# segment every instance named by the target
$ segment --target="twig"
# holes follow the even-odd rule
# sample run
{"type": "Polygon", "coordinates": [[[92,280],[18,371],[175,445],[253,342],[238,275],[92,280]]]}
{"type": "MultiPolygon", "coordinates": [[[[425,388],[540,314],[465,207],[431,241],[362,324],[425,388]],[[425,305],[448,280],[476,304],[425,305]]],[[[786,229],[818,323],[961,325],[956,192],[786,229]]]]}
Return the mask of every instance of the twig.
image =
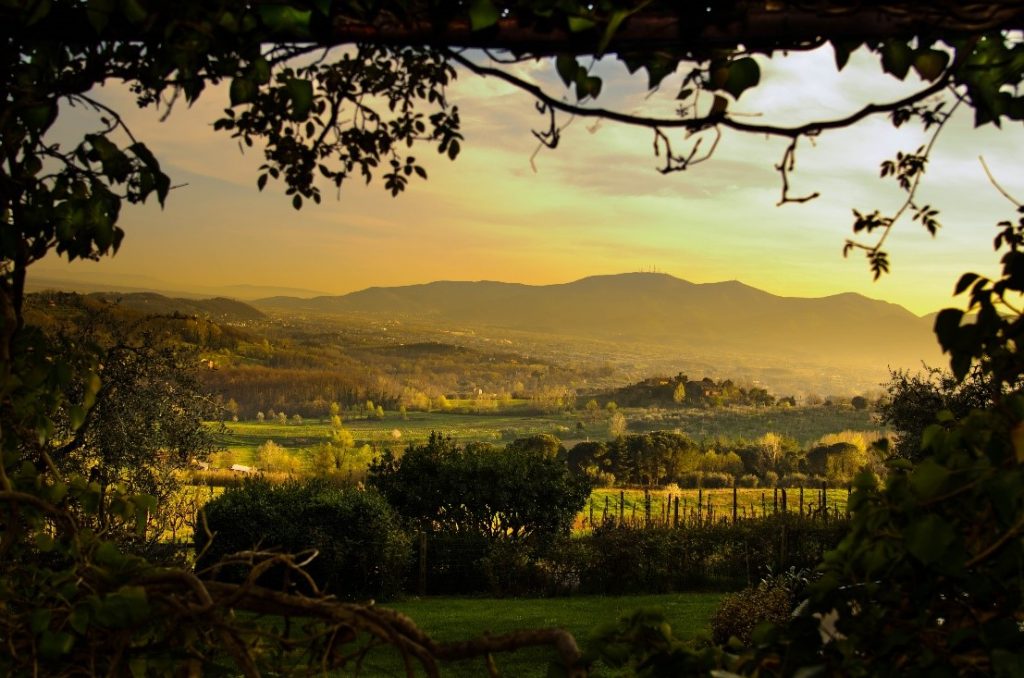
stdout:
{"type": "Polygon", "coordinates": [[[979,161],[989,181],[1003,196],[1017,207],[1021,207],[1022,203],[1016,199],[1003,188],[996,180],[990,170],[983,156],[979,156],[979,161]]]}

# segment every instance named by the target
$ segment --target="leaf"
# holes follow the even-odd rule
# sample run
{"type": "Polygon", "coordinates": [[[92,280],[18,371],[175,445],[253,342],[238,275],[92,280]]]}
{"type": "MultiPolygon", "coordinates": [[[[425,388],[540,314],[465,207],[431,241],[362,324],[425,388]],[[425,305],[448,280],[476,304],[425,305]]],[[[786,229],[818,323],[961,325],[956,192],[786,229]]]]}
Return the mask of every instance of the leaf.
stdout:
{"type": "Polygon", "coordinates": [[[570,32],[577,33],[589,30],[595,27],[596,23],[591,19],[583,17],[573,16],[569,16],[567,21],[570,32]]]}
{"type": "Polygon", "coordinates": [[[83,407],[87,409],[92,407],[95,401],[102,384],[100,377],[94,372],[90,372],[86,379],[83,397],[83,407]]]}
{"type": "Polygon", "coordinates": [[[577,75],[581,68],[574,56],[566,54],[559,54],[556,58],[556,70],[563,82],[567,87],[576,81],[577,75]]]}
{"type": "Polygon", "coordinates": [[[729,63],[728,74],[721,88],[731,94],[734,98],[738,99],[744,91],[757,85],[760,80],[760,67],[752,57],[745,57],[729,63]]]}
{"type": "Polygon", "coordinates": [[[929,499],[937,495],[942,490],[950,475],[949,469],[941,465],[932,458],[928,458],[919,464],[910,475],[909,484],[920,499],[929,499]]]}
{"type": "Polygon", "coordinates": [[[600,94],[602,83],[601,78],[586,75],[586,72],[581,68],[576,80],[576,87],[577,99],[583,99],[588,97],[595,98],[600,94]]]}
{"type": "Polygon", "coordinates": [[[728,100],[716,94],[713,103],[709,112],[709,116],[712,116],[724,114],[728,106],[728,100]]]}
{"type": "Polygon", "coordinates": [[[969,272],[962,275],[955,287],[954,296],[961,294],[977,280],[981,278],[977,273],[969,272]]]}
{"type": "Polygon", "coordinates": [[[842,71],[848,63],[850,55],[860,47],[862,43],[854,41],[833,40],[832,43],[837,71],[842,71]]]}
{"type": "Polygon", "coordinates": [[[39,643],[39,650],[41,655],[46,658],[56,658],[68,653],[72,649],[74,642],[74,638],[71,634],[61,631],[54,632],[47,629],[42,633],[39,643]]]}
{"type": "Polygon", "coordinates": [[[79,605],[72,610],[68,617],[68,621],[74,631],[80,634],[84,635],[88,629],[91,615],[88,608],[83,605],[79,605]]]}
{"type": "Polygon", "coordinates": [[[68,411],[69,425],[73,431],[77,431],[84,424],[86,417],[86,410],[83,406],[69,406],[68,411]]]}
{"type": "Polygon", "coordinates": [[[235,106],[253,101],[257,90],[253,82],[247,78],[237,77],[231,81],[229,93],[231,105],[235,106]]]}
{"type": "Polygon", "coordinates": [[[285,85],[292,103],[292,113],[291,118],[297,121],[307,119],[312,104],[313,96],[313,91],[312,82],[306,79],[290,78],[285,81],[285,85]]]}
{"type": "Polygon", "coordinates": [[[469,9],[469,13],[471,28],[474,31],[485,29],[496,24],[501,16],[491,0],[472,0],[469,9]]]}
{"type": "Polygon", "coordinates": [[[259,3],[257,7],[257,11],[265,26],[275,32],[290,35],[309,36],[309,27],[312,14],[311,10],[300,10],[288,4],[267,4],[259,3]]]}
{"type": "Polygon", "coordinates": [[[914,58],[914,52],[907,43],[896,39],[889,39],[883,44],[881,52],[883,70],[902,80],[906,77],[914,58]]]}
{"type": "Polygon", "coordinates": [[[96,622],[109,628],[128,628],[145,620],[149,616],[150,612],[145,590],[142,586],[124,586],[115,593],[105,596],[97,607],[95,613],[96,622]]]}
{"type": "Polygon", "coordinates": [[[907,551],[924,564],[929,565],[939,561],[949,547],[955,541],[956,537],[953,527],[939,515],[930,514],[915,521],[904,530],[904,535],[907,551]]]}
{"type": "Polygon", "coordinates": [[[914,58],[913,64],[913,68],[924,81],[933,81],[942,75],[950,61],[950,55],[946,52],[930,48],[918,50],[914,58]]]}
{"type": "Polygon", "coordinates": [[[605,51],[620,26],[625,19],[629,17],[632,11],[624,9],[618,9],[612,13],[606,26],[598,47],[599,55],[605,51]]]}
{"type": "Polygon", "coordinates": [[[957,344],[957,341],[964,314],[963,310],[947,308],[939,312],[934,323],[934,332],[943,348],[948,351],[957,344]]]}

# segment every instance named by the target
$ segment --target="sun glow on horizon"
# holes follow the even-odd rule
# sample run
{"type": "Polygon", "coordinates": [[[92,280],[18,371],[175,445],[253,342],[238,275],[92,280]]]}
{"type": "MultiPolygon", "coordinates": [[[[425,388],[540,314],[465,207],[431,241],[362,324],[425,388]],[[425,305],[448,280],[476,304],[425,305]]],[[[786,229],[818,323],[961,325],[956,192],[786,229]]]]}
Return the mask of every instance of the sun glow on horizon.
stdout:
{"type": "MultiPolygon", "coordinates": [[[[177,185],[164,211],[153,205],[126,209],[122,221],[127,236],[117,257],[70,266],[53,256],[34,267],[31,275],[188,291],[244,284],[338,294],[369,287],[411,284],[447,279],[551,284],[656,265],[659,271],[697,283],[735,279],[777,295],[818,297],[850,291],[896,303],[922,315],[953,304],[952,289],[959,275],[969,269],[992,275],[998,262],[990,246],[996,223],[1015,211],[988,181],[976,157],[981,154],[1010,193],[1024,194],[1024,180],[1013,172],[1024,138],[1018,130],[973,130],[970,120],[958,115],[939,139],[919,199],[940,209],[944,227],[934,240],[906,216],[888,242],[893,272],[874,283],[862,256],[841,257],[852,221],[851,209],[892,211],[904,198],[893,182],[877,178],[879,161],[921,144],[920,131],[894,130],[887,120],[873,119],[802,145],[791,181],[794,195],[818,190],[822,197],[804,204],[776,207],[782,186],[774,168],[786,143],[725,132],[713,159],[680,174],[657,173],[649,131],[576,119],[564,131],[559,149],[539,151],[529,129],[542,124],[529,97],[502,84],[462,74],[450,95],[463,112],[464,152],[454,163],[421,149],[430,179],[412,183],[405,195],[393,200],[380,185],[345,184],[337,201],[326,191],[324,204],[294,211],[275,183],[259,194],[254,183],[262,156],[258,147],[240,154],[237,142],[210,127],[228,97],[222,92],[209,92],[190,110],[176,110],[164,124],[153,111],[136,111],[128,91],[111,86],[102,95],[122,111],[138,137],[148,143],[177,185]]],[[[815,102],[826,117],[857,107],[859,89],[886,100],[877,90],[878,66],[863,54],[854,57],[839,87],[822,86],[824,75],[834,70],[830,50],[785,58],[765,69],[764,90],[752,91],[737,104],[744,111],[772,110],[782,120],[805,114],[802,102],[815,102]]],[[[656,106],[624,74],[609,67],[604,105],[656,106]]],[[[72,134],[81,124],[65,110],[59,134],[72,134]]],[[[529,75],[547,83],[550,69],[534,68],[529,75]]]]}

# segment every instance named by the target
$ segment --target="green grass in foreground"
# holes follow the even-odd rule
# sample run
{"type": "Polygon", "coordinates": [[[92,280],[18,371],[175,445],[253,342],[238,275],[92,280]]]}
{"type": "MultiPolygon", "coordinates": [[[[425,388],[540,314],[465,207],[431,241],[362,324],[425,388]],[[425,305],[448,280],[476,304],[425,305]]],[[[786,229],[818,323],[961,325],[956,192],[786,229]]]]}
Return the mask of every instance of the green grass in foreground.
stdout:
{"type": "MultiPolygon", "coordinates": [[[[483,633],[500,634],[518,629],[556,627],[564,628],[573,633],[582,649],[586,649],[588,636],[597,627],[640,609],[661,610],[678,638],[688,639],[710,634],[710,619],[721,597],[720,593],[682,593],[675,594],[613,597],[597,596],[539,599],[443,598],[413,599],[386,605],[408,615],[425,631],[439,641],[458,641],[478,636],[483,633]]],[[[503,676],[529,678],[546,676],[548,664],[558,658],[553,649],[540,648],[496,655],[495,659],[503,676]]],[[[398,657],[384,651],[377,651],[368,657],[361,676],[404,676],[398,657]]],[[[459,678],[487,675],[483,659],[443,664],[442,676],[459,678]]],[[[610,675],[596,667],[595,675],[610,675]]]]}

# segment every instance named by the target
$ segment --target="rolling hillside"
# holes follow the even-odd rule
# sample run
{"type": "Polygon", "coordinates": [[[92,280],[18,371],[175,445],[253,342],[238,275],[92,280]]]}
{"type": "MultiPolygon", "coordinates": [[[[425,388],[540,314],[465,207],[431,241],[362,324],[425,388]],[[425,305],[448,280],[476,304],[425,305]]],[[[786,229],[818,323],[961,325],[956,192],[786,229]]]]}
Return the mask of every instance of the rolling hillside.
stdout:
{"type": "Polygon", "coordinates": [[[648,344],[690,352],[709,351],[840,364],[868,363],[883,366],[919,366],[921,360],[939,362],[939,354],[929,320],[920,318],[900,306],[850,293],[821,298],[780,297],[734,281],[698,285],[661,273],[630,273],[618,275],[595,276],[564,284],[539,286],[494,282],[442,282],[391,288],[375,287],[346,295],[311,298],[277,297],[260,300],[254,304],[268,310],[342,314],[359,313],[391,318],[414,318],[455,327],[503,329],[648,344]]]}

